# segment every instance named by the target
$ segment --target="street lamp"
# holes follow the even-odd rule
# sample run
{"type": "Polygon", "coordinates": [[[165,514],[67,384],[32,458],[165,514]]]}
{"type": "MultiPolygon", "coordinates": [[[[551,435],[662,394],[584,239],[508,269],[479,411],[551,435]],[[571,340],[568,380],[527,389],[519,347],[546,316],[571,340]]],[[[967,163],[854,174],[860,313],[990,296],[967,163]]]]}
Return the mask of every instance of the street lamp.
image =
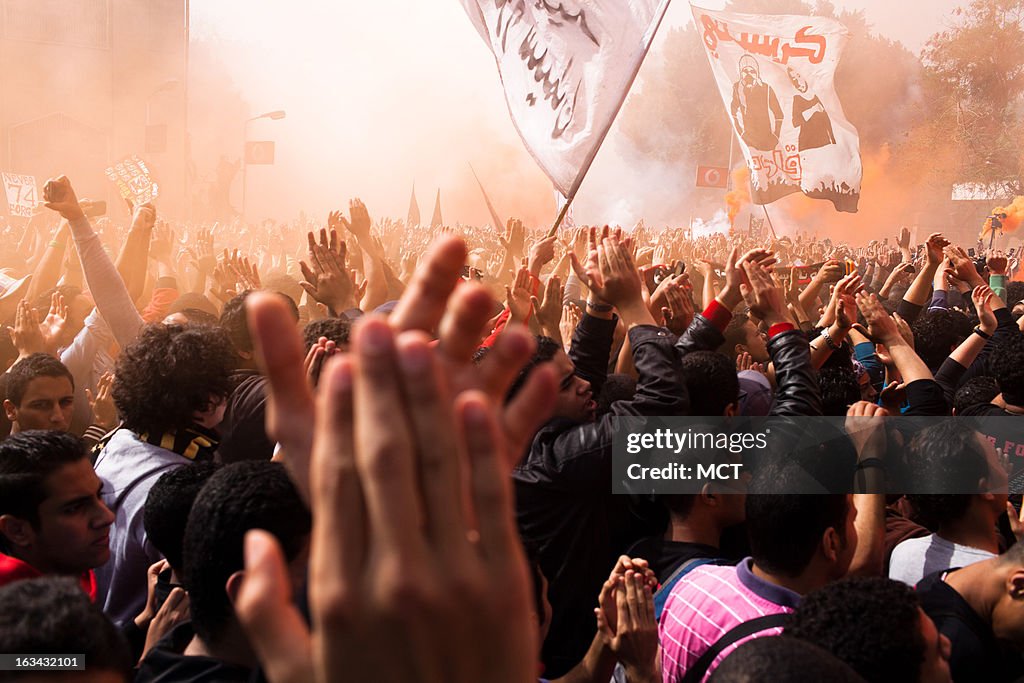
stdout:
{"type": "Polygon", "coordinates": [[[243,135],[242,176],[242,206],[241,211],[243,222],[244,223],[246,219],[247,170],[247,155],[249,136],[249,124],[255,120],[264,119],[279,120],[285,118],[286,114],[285,110],[275,110],[247,119],[245,123],[243,135]]]}

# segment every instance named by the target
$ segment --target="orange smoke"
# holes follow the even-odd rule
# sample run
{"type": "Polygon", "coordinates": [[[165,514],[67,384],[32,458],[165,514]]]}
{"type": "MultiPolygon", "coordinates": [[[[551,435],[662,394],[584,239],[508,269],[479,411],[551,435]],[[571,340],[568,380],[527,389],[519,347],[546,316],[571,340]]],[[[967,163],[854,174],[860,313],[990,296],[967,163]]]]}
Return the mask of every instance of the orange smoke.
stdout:
{"type": "MultiPolygon", "coordinates": [[[[1005,218],[1002,218],[1002,224],[1001,231],[1004,233],[1013,233],[1024,221],[1024,196],[1017,196],[1010,205],[1002,207],[997,207],[992,210],[992,215],[1005,214],[1005,218]]],[[[982,231],[982,238],[987,238],[992,229],[991,218],[987,218],[985,222],[982,231]]]]}
{"type": "Polygon", "coordinates": [[[750,174],[747,165],[742,165],[735,168],[732,172],[733,189],[725,194],[725,199],[727,206],[727,211],[730,224],[730,232],[733,226],[736,217],[744,205],[752,200],[749,189],[750,174]]]}
{"type": "Polygon", "coordinates": [[[908,177],[894,162],[888,146],[872,151],[862,151],[863,172],[861,197],[857,213],[837,213],[830,202],[808,198],[800,193],[793,193],[767,206],[778,234],[794,235],[797,230],[815,233],[821,238],[825,237],[855,245],[862,245],[873,239],[894,238],[901,225],[917,226],[921,235],[947,230],[947,226],[934,219],[933,212],[929,212],[919,177],[908,177]]]}

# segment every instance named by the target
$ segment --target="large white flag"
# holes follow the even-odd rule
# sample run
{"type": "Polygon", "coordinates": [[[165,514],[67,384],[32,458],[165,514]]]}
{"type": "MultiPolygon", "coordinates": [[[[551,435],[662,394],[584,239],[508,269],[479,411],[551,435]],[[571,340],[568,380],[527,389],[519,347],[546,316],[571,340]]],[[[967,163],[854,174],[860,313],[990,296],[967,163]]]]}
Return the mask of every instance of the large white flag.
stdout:
{"type": "Polygon", "coordinates": [[[511,117],[529,152],[564,196],[574,195],[620,108],[651,43],[669,0],[461,0],[466,12],[495,57],[511,117]]]}
{"type": "Polygon", "coordinates": [[[769,203],[798,190],[810,197],[831,200],[838,211],[856,212],[860,194],[862,171],[857,131],[846,119],[834,87],[834,73],[849,33],[838,21],[820,17],[789,15],[756,15],[707,10],[692,5],[693,15],[722,97],[750,169],[752,200],[759,205],[769,203]]]}

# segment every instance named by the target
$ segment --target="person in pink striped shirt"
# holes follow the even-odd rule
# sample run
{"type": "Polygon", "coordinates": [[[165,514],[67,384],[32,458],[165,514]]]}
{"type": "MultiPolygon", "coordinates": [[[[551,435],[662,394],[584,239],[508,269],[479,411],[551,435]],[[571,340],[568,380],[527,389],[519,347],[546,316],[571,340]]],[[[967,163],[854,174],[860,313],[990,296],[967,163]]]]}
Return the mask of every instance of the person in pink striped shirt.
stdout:
{"type": "Polygon", "coordinates": [[[747,522],[752,555],[734,567],[706,565],[696,568],[679,580],[668,597],[659,627],[662,656],[663,682],[670,683],[705,681],[718,664],[741,643],[752,638],[780,634],[784,618],[771,619],[771,615],[784,615],[794,611],[803,595],[845,575],[850,567],[857,541],[854,525],[856,510],[848,494],[810,495],[777,495],[759,494],[747,496],[747,522]]]}

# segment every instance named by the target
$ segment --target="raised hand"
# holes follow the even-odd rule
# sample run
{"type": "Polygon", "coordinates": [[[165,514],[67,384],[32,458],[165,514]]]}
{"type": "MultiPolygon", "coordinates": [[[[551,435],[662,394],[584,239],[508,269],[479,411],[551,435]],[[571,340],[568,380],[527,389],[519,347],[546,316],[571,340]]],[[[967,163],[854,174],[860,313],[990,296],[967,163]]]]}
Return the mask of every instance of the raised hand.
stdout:
{"type": "Polygon", "coordinates": [[[347,220],[342,211],[335,210],[330,212],[328,216],[328,226],[335,235],[340,231],[347,228],[347,220]]]}
{"type": "Polygon", "coordinates": [[[214,236],[212,230],[206,229],[200,229],[195,236],[191,245],[187,247],[187,251],[192,258],[191,265],[200,272],[211,275],[217,264],[214,249],[214,236]]]}
{"type": "Polygon", "coordinates": [[[611,577],[602,593],[601,606],[595,610],[600,635],[609,649],[624,666],[628,681],[646,682],[659,680],[658,669],[656,661],[658,652],[658,627],[656,622],[652,590],[643,573],[628,568],[623,576],[611,577]]]}
{"type": "Polygon", "coordinates": [[[790,322],[784,294],[781,286],[772,277],[768,266],[762,261],[745,260],[741,263],[749,284],[742,285],[742,291],[749,294],[751,313],[770,326],[785,322],[790,322]]]}
{"type": "Polygon", "coordinates": [[[499,240],[502,246],[511,254],[513,258],[518,258],[523,256],[525,252],[525,231],[522,221],[514,218],[509,218],[506,227],[506,232],[504,237],[499,236],[499,240]]]}
{"type": "Polygon", "coordinates": [[[229,263],[244,290],[259,290],[262,286],[256,263],[250,262],[248,256],[241,256],[237,250],[235,250],[229,263]]]}
{"type": "Polygon", "coordinates": [[[56,211],[66,220],[72,221],[84,218],[84,213],[80,205],[76,194],[67,176],[62,175],[58,177],[47,180],[43,188],[44,205],[49,209],[56,211]]]}
{"type": "Polygon", "coordinates": [[[337,347],[337,343],[324,337],[320,337],[310,348],[303,363],[303,367],[309,383],[309,387],[314,387],[318,384],[323,364],[330,358],[340,351],[337,347]]]}
{"type": "Polygon", "coordinates": [[[681,336],[691,324],[695,316],[695,310],[692,298],[692,287],[687,280],[669,288],[666,292],[666,306],[661,307],[660,311],[666,327],[675,335],[681,336]]]}
{"type": "Polygon", "coordinates": [[[38,316],[27,300],[21,300],[18,305],[15,318],[15,326],[7,328],[13,344],[19,353],[19,359],[26,357],[34,353],[45,352],[46,346],[40,327],[38,316]]]}
{"type": "Polygon", "coordinates": [[[986,258],[986,263],[992,275],[1007,275],[1008,259],[1003,251],[997,251],[986,258]]]}
{"type": "Polygon", "coordinates": [[[93,413],[93,423],[101,426],[109,430],[116,426],[118,422],[117,410],[112,397],[112,388],[114,380],[114,373],[107,372],[102,375],[97,383],[97,389],[95,396],[87,387],[86,394],[93,413]]]}
{"type": "MultiPolygon", "coordinates": [[[[899,414],[901,408],[906,401],[906,384],[898,381],[893,381],[886,385],[879,394],[879,399],[883,407],[891,414],[899,414]]],[[[888,364],[892,364],[891,358],[888,364]]]]}
{"type": "Polygon", "coordinates": [[[754,362],[751,356],[748,352],[743,352],[736,356],[736,366],[737,372],[748,371],[753,371],[765,374],[763,363],[754,362]]]}
{"type": "Polygon", "coordinates": [[[653,315],[657,318],[662,308],[668,308],[668,293],[670,289],[677,289],[682,288],[693,289],[689,282],[689,276],[686,272],[678,275],[666,277],[656,286],[651,291],[649,305],[653,315]]]}
{"type": "Polygon", "coordinates": [[[914,347],[914,338],[912,329],[908,323],[899,314],[894,312],[891,317],[896,326],[901,338],[912,348],[914,347]]]}
{"type": "Polygon", "coordinates": [[[133,212],[132,227],[145,230],[152,230],[156,223],[156,218],[157,214],[155,208],[151,203],[139,204],[133,208],[133,212]]]}
{"type": "Polygon", "coordinates": [[[582,318],[582,311],[575,303],[568,303],[563,306],[563,311],[560,326],[560,335],[563,342],[563,346],[567,352],[570,347],[575,330],[582,318]]]}
{"type": "Polygon", "coordinates": [[[834,282],[843,277],[844,269],[843,265],[838,259],[830,258],[825,261],[816,273],[815,276],[821,283],[834,282]]]}
{"type": "Polygon", "coordinates": [[[59,292],[55,291],[51,296],[51,304],[47,315],[39,326],[44,346],[46,352],[55,355],[60,344],[62,334],[66,326],[68,314],[68,308],[63,297],[59,292]]]}
{"type": "Polygon", "coordinates": [[[856,295],[855,300],[868,326],[869,337],[873,340],[887,345],[902,340],[900,333],[895,321],[889,315],[879,301],[876,295],[861,292],[856,295]]]}
{"type": "Polygon", "coordinates": [[[173,265],[171,257],[175,240],[174,230],[165,221],[158,221],[153,231],[150,245],[149,256],[155,261],[169,266],[173,265]]]}
{"type": "Polygon", "coordinates": [[[309,583],[312,636],[291,601],[284,556],[274,537],[259,531],[248,532],[245,543],[246,571],[235,608],[271,682],[312,680],[397,682],[420,680],[523,682],[535,675],[537,623],[531,612],[527,567],[515,529],[508,463],[520,455],[510,453],[501,428],[501,405],[478,391],[458,392],[458,380],[425,335],[414,331],[398,335],[381,319],[368,318],[354,329],[352,355],[332,362],[324,371],[314,419],[311,505],[314,522],[311,541],[309,583]]]}
{"type": "Polygon", "coordinates": [[[531,312],[531,305],[530,272],[525,268],[520,268],[517,274],[512,286],[505,285],[506,297],[506,303],[509,309],[511,321],[526,324],[531,312]]]}
{"type": "Polygon", "coordinates": [[[627,324],[654,324],[654,319],[643,301],[641,280],[628,249],[616,236],[605,237],[597,247],[597,268],[588,257],[587,275],[593,292],[603,300],[615,306],[627,324]]]}
{"type": "Polygon", "coordinates": [[[586,249],[582,260],[574,251],[570,258],[572,267],[581,282],[591,289],[590,272],[596,272],[599,268],[598,245],[611,233],[606,225],[599,234],[596,228],[590,228],[586,230],[586,249]]]}
{"type": "Polygon", "coordinates": [[[346,226],[349,231],[359,240],[364,249],[371,245],[368,244],[370,235],[371,225],[371,220],[367,208],[360,199],[356,198],[350,201],[349,212],[350,220],[346,226]]]}
{"type": "Polygon", "coordinates": [[[844,426],[847,434],[853,443],[857,451],[859,460],[884,457],[886,450],[886,435],[884,418],[890,416],[890,412],[881,406],[865,401],[858,401],[851,405],[848,409],[844,426]]]}
{"type": "Polygon", "coordinates": [[[891,292],[892,288],[898,283],[905,284],[911,280],[915,270],[915,266],[909,262],[901,262],[890,273],[885,282],[879,291],[879,295],[883,298],[887,298],[891,292]]]}
{"type": "Polygon", "coordinates": [[[211,290],[212,294],[225,303],[238,294],[238,282],[237,273],[232,269],[228,263],[228,253],[226,249],[222,260],[215,265],[211,274],[214,285],[211,290]]]}
{"type": "Polygon", "coordinates": [[[977,271],[973,260],[959,246],[951,245],[945,249],[946,254],[950,261],[957,278],[967,283],[973,288],[986,283],[977,271]]]}
{"type": "Polygon", "coordinates": [[[945,239],[941,233],[932,233],[929,237],[926,243],[926,260],[929,267],[938,267],[942,261],[944,249],[951,243],[945,239]]]}
{"type": "Polygon", "coordinates": [[[749,291],[750,280],[746,268],[747,263],[765,269],[765,273],[770,273],[772,267],[777,261],[773,252],[762,248],[753,249],[739,257],[739,247],[733,247],[725,265],[725,284],[716,298],[721,304],[731,311],[744,299],[744,291],[749,291]]]}
{"type": "Polygon", "coordinates": [[[555,255],[555,246],[556,236],[552,235],[536,242],[530,249],[528,264],[529,272],[536,276],[538,276],[545,265],[553,260],[555,255]]]}
{"type": "Polygon", "coordinates": [[[997,320],[994,314],[992,306],[992,300],[995,295],[988,285],[980,285],[972,291],[972,297],[979,319],[979,326],[982,331],[989,335],[993,334],[997,327],[997,320]]]}
{"type": "MultiPolygon", "coordinates": [[[[479,366],[472,359],[491,314],[492,299],[486,288],[475,283],[464,283],[456,289],[467,254],[464,241],[448,237],[435,243],[422,258],[416,272],[388,320],[395,331],[437,332],[440,358],[452,383],[452,391],[481,390],[499,405],[518,374],[533,352],[534,343],[530,334],[520,326],[508,325],[479,366]]],[[[281,445],[280,459],[285,463],[300,492],[308,496],[309,486],[308,475],[314,417],[312,396],[303,367],[304,348],[289,311],[278,297],[259,294],[247,300],[249,322],[258,361],[269,381],[267,434],[281,445]]],[[[552,408],[557,388],[552,370],[542,367],[532,371],[522,391],[502,411],[500,420],[513,460],[507,464],[510,470],[552,408]]]]}
{"type": "Polygon", "coordinates": [[[910,243],[910,229],[904,226],[901,226],[899,234],[897,237],[897,243],[900,249],[909,249],[910,243]]]}
{"type": "Polygon", "coordinates": [[[336,233],[332,232],[332,239],[328,241],[325,231],[321,231],[321,241],[318,245],[313,238],[313,234],[309,232],[309,251],[310,265],[303,261],[299,264],[305,280],[300,283],[309,296],[328,307],[336,315],[358,305],[354,274],[345,267],[346,242],[336,240],[336,233]]]}
{"type": "Polygon", "coordinates": [[[545,286],[542,300],[538,300],[536,296],[531,296],[530,301],[542,331],[548,336],[559,338],[555,335],[560,335],[560,327],[563,310],[562,302],[564,297],[564,289],[561,285],[560,279],[556,276],[551,276],[545,286]]]}

